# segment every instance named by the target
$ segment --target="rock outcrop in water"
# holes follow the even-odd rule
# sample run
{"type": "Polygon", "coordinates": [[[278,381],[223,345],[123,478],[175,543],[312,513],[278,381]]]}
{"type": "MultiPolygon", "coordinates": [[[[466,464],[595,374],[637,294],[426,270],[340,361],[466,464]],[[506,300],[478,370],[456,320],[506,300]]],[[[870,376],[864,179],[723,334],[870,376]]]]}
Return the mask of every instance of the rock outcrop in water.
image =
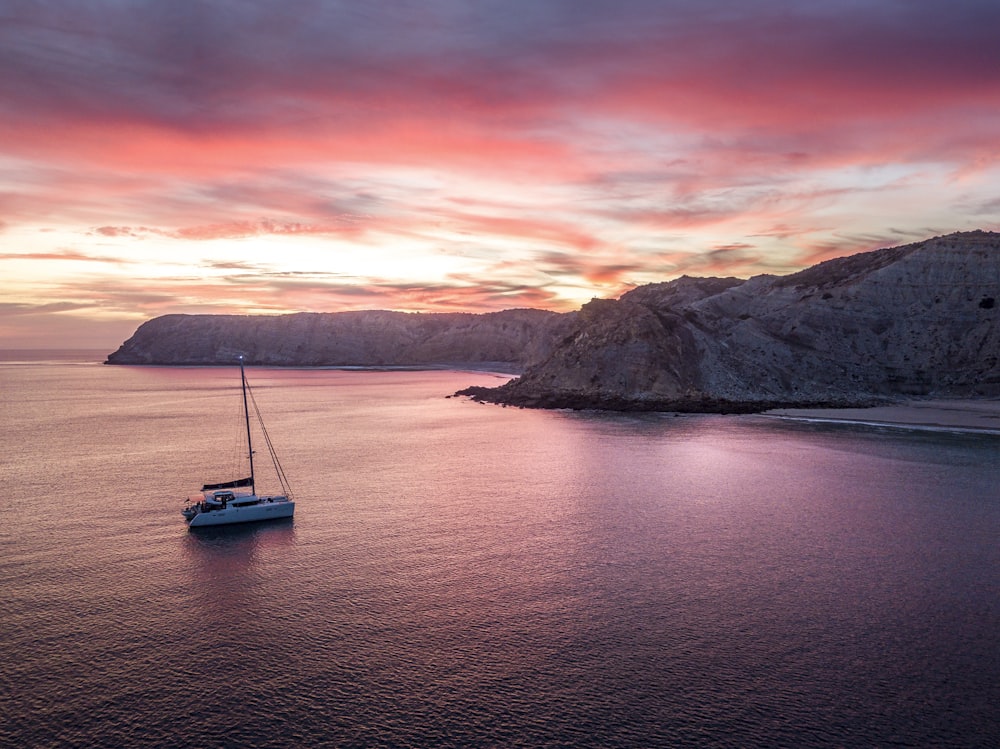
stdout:
{"type": "Polygon", "coordinates": [[[759,276],[749,279],[685,278],[636,288],[616,300],[595,300],[582,307],[571,330],[547,357],[501,388],[472,388],[462,392],[480,400],[533,407],[606,408],[620,410],[753,411],[784,405],[837,406],[866,404],[896,396],[930,395],[960,397],[1000,394],[1000,234],[980,231],[948,235],[913,244],[835,259],[789,276],[759,276]]]}
{"type": "Polygon", "coordinates": [[[481,314],[453,313],[427,314],[378,311],[331,313],[303,313],[279,316],[196,315],[167,315],[153,319],[140,326],[132,337],[106,359],[108,364],[149,364],[184,365],[231,364],[241,353],[249,364],[287,366],[405,366],[464,365],[520,370],[526,364],[546,358],[557,339],[566,335],[573,315],[526,309],[481,314]]]}

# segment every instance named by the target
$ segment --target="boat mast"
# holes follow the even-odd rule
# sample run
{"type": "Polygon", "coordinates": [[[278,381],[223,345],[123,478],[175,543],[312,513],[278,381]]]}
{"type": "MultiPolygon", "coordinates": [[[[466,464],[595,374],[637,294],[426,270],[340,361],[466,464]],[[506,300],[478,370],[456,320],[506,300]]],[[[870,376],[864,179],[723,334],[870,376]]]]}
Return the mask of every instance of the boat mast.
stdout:
{"type": "Polygon", "coordinates": [[[251,487],[252,494],[256,495],[253,459],[253,453],[247,397],[247,385],[244,368],[243,355],[239,355],[243,402],[243,406],[245,418],[250,471],[251,487]]]}

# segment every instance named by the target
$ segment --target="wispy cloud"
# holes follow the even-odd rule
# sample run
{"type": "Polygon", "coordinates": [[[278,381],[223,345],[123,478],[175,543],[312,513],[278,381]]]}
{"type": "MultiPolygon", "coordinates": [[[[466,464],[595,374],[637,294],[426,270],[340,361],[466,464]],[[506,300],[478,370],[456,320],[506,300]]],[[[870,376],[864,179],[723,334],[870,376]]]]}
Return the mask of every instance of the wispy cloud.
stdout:
{"type": "Polygon", "coordinates": [[[125,258],[113,256],[98,255],[73,249],[56,249],[52,251],[20,252],[0,252],[0,261],[68,261],[105,264],[120,264],[128,262],[125,258]]]}
{"type": "Polygon", "coordinates": [[[380,306],[398,309],[490,309],[514,305],[568,309],[582,300],[681,273],[736,275],[793,270],[816,260],[957,229],[1000,228],[998,132],[1000,128],[1000,5],[982,0],[829,3],[650,0],[473,3],[365,4],[306,0],[129,4],[110,2],[48,4],[14,0],[0,10],[0,213],[8,295],[42,305],[100,292],[104,309],[135,316],[208,309],[319,310],[380,306]],[[88,263],[87,276],[60,271],[55,259],[88,263]]]}

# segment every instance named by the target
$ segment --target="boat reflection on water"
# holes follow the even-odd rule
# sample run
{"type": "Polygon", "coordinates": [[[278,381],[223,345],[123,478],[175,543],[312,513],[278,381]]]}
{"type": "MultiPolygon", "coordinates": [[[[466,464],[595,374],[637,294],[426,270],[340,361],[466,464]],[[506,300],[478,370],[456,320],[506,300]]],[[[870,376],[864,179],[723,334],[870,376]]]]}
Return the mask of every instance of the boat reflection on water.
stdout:
{"type": "Polygon", "coordinates": [[[278,518],[266,523],[255,523],[197,527],[195,533],[188,534],[186,540],[188,548],[198,553],[205,553],[221,551],[241,546],[245,546],[247,542],[252,542],[254,546],[282,546],[294,544],[294,517],[278,518]]]}

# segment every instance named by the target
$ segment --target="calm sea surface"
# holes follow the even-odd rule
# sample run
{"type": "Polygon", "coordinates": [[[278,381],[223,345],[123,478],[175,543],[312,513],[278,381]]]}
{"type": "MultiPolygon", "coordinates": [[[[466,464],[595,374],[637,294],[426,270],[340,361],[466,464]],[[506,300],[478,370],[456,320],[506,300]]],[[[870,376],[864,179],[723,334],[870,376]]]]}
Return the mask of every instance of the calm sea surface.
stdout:
{"type": "Polygon", "coordinates": [[[481,747],[835,746],[996,747],[1000,741],[1000,438],[788,422],[763,417],[608,415],[506,409],[443,396],[470,384],[499,384],[504,378],[482,373],[250,369],[248,374],[298,501],[294,521],[189,533],[178,510],[203,481],[229,479],[239,424],[235,369],[110,367],[72,357],[21,355],[0,362],[0,745],[14,747],[481,747]]]}

